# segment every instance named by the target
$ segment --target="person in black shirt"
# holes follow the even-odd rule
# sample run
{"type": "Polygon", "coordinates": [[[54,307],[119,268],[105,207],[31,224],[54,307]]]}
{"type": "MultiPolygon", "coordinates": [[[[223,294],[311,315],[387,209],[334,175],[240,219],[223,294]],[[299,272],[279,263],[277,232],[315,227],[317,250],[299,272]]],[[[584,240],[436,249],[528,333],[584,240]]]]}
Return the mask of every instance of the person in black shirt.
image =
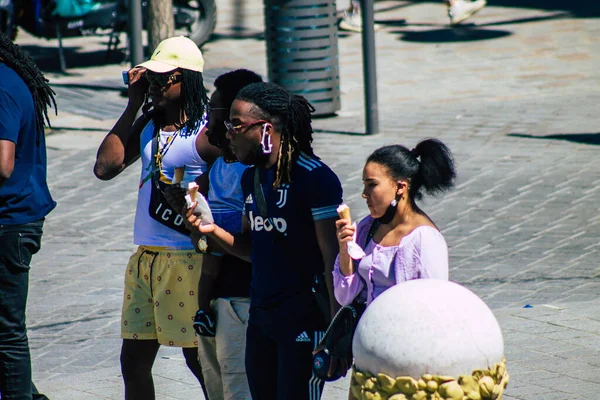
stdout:
{"type": "Polygon", "coordinates": [[[217,224],[207,224],[188,210],[188,220],[198,231],[215,239],[232,254],[251,259],[252,265],[251,302],[246,348],[246,367],[252,398],[256,400],[303,400],[320,398],[323,382],[312,374],[312,351],[321,338],[325,324],[338,307],[332,292],[332,269],[338,248],[334,221],[338,219],[336,208],[342,201],[342,187],[335,173],[314,154],[311,144],[312,140],[311,112],[315,110],[305,98],[291,94],[277,85],[268,83],[255,83],[242,89],[233,103],[226,124],[232,150],[242,163],[255,166],[247,169],[242,178],[245,208],[242,232],[233,236],[217,224]],[[315,277],[325,278],[330,300],[329,308],[324,315],[317,305],[313,291],[315,277]]]}

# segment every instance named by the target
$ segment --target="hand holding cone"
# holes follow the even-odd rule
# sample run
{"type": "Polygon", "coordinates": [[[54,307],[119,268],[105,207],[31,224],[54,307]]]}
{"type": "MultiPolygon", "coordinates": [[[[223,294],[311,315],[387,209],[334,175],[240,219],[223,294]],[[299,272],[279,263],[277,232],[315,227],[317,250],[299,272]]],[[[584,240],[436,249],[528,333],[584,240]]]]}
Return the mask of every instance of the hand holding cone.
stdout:
{"type": "MultiPolygon", "coordinates": [[[[355,231],[354,236],[352,241],[346,243],[348,253],[352,259],[359,260],[365,256],[363,249],[356,243],[356,233],[355,231]]],[[[346,204],[342,203],[336,210],[340,218],[347,220],[347,225],[352,225],[351,215],[350,208],[346,204]]]]}
{"type": "Polygon", "coordinates": [[[351,225],[352,223],[350,209],[346,204],[342,203],[336,210],[338,214],[341,219],[345,219],[348,221],[348,225],[351,225]]]}

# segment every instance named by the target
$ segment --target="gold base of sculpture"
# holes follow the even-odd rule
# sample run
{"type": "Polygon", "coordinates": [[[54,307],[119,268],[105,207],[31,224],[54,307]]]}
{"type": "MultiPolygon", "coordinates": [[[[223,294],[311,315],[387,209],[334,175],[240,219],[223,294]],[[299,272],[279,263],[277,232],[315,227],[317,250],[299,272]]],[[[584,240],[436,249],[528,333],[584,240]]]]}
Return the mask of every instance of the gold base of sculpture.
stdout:
{"type": "Polygon", "coordinates": [[[462,375],[457,378],[450,376],[437,376],[426,374],[417,380],[411,377],[401,377],[393,378],[385,374],[380,373],[375,376],[367,372],[362,372],[353,367],[351,386],[351,393],[358,400],[500,400],[509,381],[509,376],[506,370],[506,362],[504,358],[500,363],[496,364],[491,370],[474,370],[471,375],[462,375]]]}

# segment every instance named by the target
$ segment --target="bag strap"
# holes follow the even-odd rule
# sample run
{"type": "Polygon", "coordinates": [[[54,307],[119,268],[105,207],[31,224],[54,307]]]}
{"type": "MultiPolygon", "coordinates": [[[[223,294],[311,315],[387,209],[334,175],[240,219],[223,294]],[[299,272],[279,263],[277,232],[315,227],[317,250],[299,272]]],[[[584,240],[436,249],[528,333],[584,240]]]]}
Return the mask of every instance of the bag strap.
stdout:
{"type": "Polygon", "coordinates": [[[161,168],[158,162],[159,157],[161,158],[166,154],[177,137],[180,133],[180,131],[175,132],[171,140],[167,142],[159,154],[159,150],[158,146],[159,142],[160,130],[159,126],[153,122],[154,126],[154,130],[152,140],[152,155],[151,153],[152,161],[152,179],[156,188],[160,190],[160,187],[158,183],[160,179],[161,168]]]}
{"type": "Polygon", "coordinates": [[[364,245],[363,250],[368,245],[369,241],[373,238],[374,234],[378,227],[379,227],[380,223],[379,219],[375,219],[372,224],[367,235],[364,245]]]}
{"type": "Polygon", "coordinates": [[[152,151],[151,155],[152,159],[152,175],[151,175],[153,183],[157,189],[159,189],[158,182],[160,174],[157,156],[158,154],[158,145],[159,129],[153,121],[154,129],[152,140],[152,151]]]}
{"type": "MultiPolygon", "coordinates": [[[[259,168],[255,166],[254,177],[254,195],[259,212],[259,213],[263,219],[268,221],[273,227],[275,226],[271,217],[268,216],[268,208],[264,192],[260,181],[259,168]]],[[[277,239],[279,239],[285,235],[274,228],[272,231],[277,239]]]]}
{"type": "Polygon", "coordinates": [[[260,180],[259,172],[259,168],[255,166],[254,177],[254,193],[258,209],[260,214],[263,219],[268,219],[268,210],[266,200],[262,186],[260,180]]]}

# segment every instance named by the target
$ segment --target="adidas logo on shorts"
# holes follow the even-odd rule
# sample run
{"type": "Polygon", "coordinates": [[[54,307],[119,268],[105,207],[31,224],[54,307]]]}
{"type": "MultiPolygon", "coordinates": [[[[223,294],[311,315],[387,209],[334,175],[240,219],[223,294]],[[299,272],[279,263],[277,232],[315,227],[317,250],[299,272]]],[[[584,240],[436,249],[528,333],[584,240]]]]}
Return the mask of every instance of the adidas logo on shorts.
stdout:
{"type": "Polygon", "coordinates": [[[296,338],[296,342],[311,342],[311,340],[306,331],[304,331],[296,338]]]}

